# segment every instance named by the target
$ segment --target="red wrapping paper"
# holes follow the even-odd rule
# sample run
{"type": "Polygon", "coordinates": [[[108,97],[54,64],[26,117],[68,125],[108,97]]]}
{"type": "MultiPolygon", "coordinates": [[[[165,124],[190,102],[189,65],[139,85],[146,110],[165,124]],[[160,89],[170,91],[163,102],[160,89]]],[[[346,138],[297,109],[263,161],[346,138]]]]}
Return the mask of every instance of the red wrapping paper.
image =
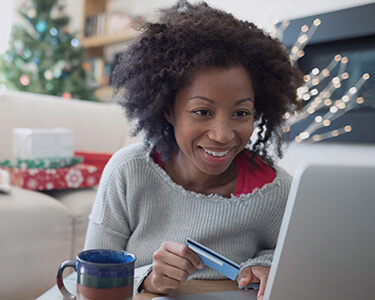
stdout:
{"type": "Polygon", "coordinates": [[[6,168],[10,174],[10,184],[16,186],[26,189],[33,190],[42,190],[65,189],[76,189],[96,186],[99,182],[102,170],[93,165],[83,164],[78,164],[71,167],[55,169],[30,169],[6,168]]]}

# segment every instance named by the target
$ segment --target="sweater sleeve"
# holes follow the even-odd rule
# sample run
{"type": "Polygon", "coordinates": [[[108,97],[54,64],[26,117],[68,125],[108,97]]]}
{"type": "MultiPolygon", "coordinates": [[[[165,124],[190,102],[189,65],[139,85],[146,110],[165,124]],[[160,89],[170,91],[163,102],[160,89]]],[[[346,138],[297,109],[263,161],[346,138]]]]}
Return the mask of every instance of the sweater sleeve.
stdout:
{"type": "Polygon", "coordinates": [[[96,196],[89,219],[89,223],[86,236],[84,249],[97,248],[107,248],[125,250],[127,243],[132,231],[131,226],[129,206],[126,195],[127,172],[124,164],[120,157],[115,154],[111,159],[104,169],[96,196]]]}
{"type": "Polygon", "coordinates": [[[240,264],[240,271],[247,267],[254,266],[258,265],[267,267],[271,267],[272,262],[274,253],[274,249],[267,249],[265,250],[259,251],[254,257],[240,264]]]}

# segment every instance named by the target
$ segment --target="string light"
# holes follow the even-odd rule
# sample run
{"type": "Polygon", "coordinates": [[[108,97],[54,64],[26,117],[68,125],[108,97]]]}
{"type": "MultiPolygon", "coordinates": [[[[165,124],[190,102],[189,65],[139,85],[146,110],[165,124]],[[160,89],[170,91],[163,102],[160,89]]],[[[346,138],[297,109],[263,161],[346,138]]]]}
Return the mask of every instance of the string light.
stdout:
{"type": "Polygon", "coordinates": [[[322,75],[325,77],[329,77],[330,75],[330,71],[326,68],[322,70],[322,75]]]}
{"type": "Polygon", "coordinates": [[[320,19],[316,18],[313,22],[313,23],[310,27],[306,24],[301,27],[300,33],[297,39],[295,44],[292,48],[290,59],[293,65],[294,64],[295,64],[297,60],[304,56],[304,52],[303,50],[308,41],[309,41],[315,32],[318,27],[321,23],[320,19]]]}
{"type": "Polygon", "coordinates": [[[316,78],[312,80],[312,84],[315,86],[319,84],[320,83],[319,79],[316,78]]]}
{"type": "Polygon", "coordinates": [[[299,134],[300,139],[302,140],[306,139],[310,137],[310,134],[307,132],[303,132],[299,134]]]}
{"type": "Polygon", "coordinates": [[[312,74],[316,76],[317,75],[318,75],[320,71],[319,70],[318,68],[314,68],[312,71],[312,74]]]}
{"type": "Polygon", "coordinates": [[[305,33],[309,30],[309,29],[308,25],[304,25],[301,27],[301,31],[305,33]]]}
{"type": "Polygon", "coordinates": [[[313,135],[312,139],[317,142],[320,141],[321,141],[321,136],[317,134],[315,135],[313,135]]]}
{"type": "Polygon", "coordinates": [[[339,54],[338,54],[334,57],[334,61],[335,59],[338,63],[341,59],[343,57],[339,54]]]}
{"type": "Polygon", "coordinates": [[[357,92],[357,91],[356,87],[351,87],[353,88],[350,88],[349,92],[352,94],[356,94],[357,92]]]}
{"type": "Polygon", "coordinates": [[[332,100],[330,99],[326,99],[324,102],[325,105],[328,106],[332,105],[332,100]]]}
{"type": "Polygon", "coordinates": [[[348,79],[349,77],[349,73],[348,72],[344,72],[341,76],[342,79],[348,79]]]}
{"type": "Polygon", "coordinates": [[[347,64],[349,61],[350,60],[346,57],[343,57],[341,60],[341,61],[343,64],[347,64]]]}
{"type": "Polygon", "coordinates": [[[315,19],[313,23],[316,27],[320,25],[321,24],[321,20],[318,18],[316,19],[315,19]]]}
{"type": "MultiPolygon", "coordinates": [[[[343,86],[343,81],[348,79],[350,75],[346,70],[347,66],[349,62],[349,58],[338,53],[324,69],[313,68],[309,74],[304,75],[304,83],[302,87],[298,88],[297,93],[298,101],[304,102],[303,107],[299,113],[295,112],[292,114],[287,113],[283,116],[286,121],[283,131],[290,132],[292,125],[304,119],[311,120],[307,118],[320,111],[320,109],[324,109],[325,113],[314,116],[313,121],[309,123],[303,131],[296,135],[295,142],[300,143],[314,142],[338,136],[352,131],[352,127],[349,124],[342,128],[336,129],[322,133],[314,134],[318,129],[325,127],[326,128],[332,125],[332,121],[341,116],[356,105],[363,104],[365,100],[363,97],[356,97],[364,84],[370,77],[369,73],[363,74],[355,85],[350,87],[342,97],[333,101],[331,99],[334,93],[343,86]],[[322,88],[323,83],[327,84],[322,88]]],[[[301,27],[299,35],[296,40],[290,51],[290,59],[292,64],[305,55],[304,47],[311,38],[317,28],[321,23],[321,19],[315,19],[310,27],[306,24],[301,27]]],[[[280,25],[280,30],[284,30],[289,23],[280,25]]]]}
{"type": "Polygon", "coordinates": [[[309,94],[304,94],[302,98],[302,99],[306,101],[310,100],[310,98],[311,98],[309,94]]]}
{"type": "Polygon", "coordinates": [[[342,97],[342,101],[344,102],[348,102],[350,99],[351,98],[347,95],[345,95],[342,97]]]}
{"type": "Polygon", "coordinates": [[[332,113],[336,113],[338,110],[336,106],[332,106],[330,109],[331,114],[332,113]]]}
{"type": "Polygon", "coordinates": [[[363,104],[364,102],[364,98],[362,97],[358,97],[356,100],[357,103],[359,104],[363,104]]]}

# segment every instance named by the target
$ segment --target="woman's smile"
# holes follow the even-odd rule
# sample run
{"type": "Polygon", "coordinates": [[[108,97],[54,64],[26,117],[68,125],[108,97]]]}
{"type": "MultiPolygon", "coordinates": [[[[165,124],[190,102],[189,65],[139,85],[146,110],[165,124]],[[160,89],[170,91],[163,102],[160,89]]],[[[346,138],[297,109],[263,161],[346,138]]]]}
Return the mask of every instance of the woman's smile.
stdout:
{"type": "Polygon", "coordinates": [[[230,158],[231,160],[231,153],[233,149],[233,147],[227,150],[210,150],[207,148],[205,148],[201,147],[203,154],[204,158],[209,162],[213,164],[222,164],[226,163],[230,158]]]}

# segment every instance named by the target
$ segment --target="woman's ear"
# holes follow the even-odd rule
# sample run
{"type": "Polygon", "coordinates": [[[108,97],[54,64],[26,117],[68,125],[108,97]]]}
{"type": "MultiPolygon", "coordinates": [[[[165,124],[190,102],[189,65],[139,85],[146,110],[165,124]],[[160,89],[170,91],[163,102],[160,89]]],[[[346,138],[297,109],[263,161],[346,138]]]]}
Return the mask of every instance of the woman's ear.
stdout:
{"type": "Polygon", "coordinates": [[[170,107],[168,107],[164,109],[164,116],[167,121],[173,126],[174,124],[174,120],[173,113],[170,107]]]}

